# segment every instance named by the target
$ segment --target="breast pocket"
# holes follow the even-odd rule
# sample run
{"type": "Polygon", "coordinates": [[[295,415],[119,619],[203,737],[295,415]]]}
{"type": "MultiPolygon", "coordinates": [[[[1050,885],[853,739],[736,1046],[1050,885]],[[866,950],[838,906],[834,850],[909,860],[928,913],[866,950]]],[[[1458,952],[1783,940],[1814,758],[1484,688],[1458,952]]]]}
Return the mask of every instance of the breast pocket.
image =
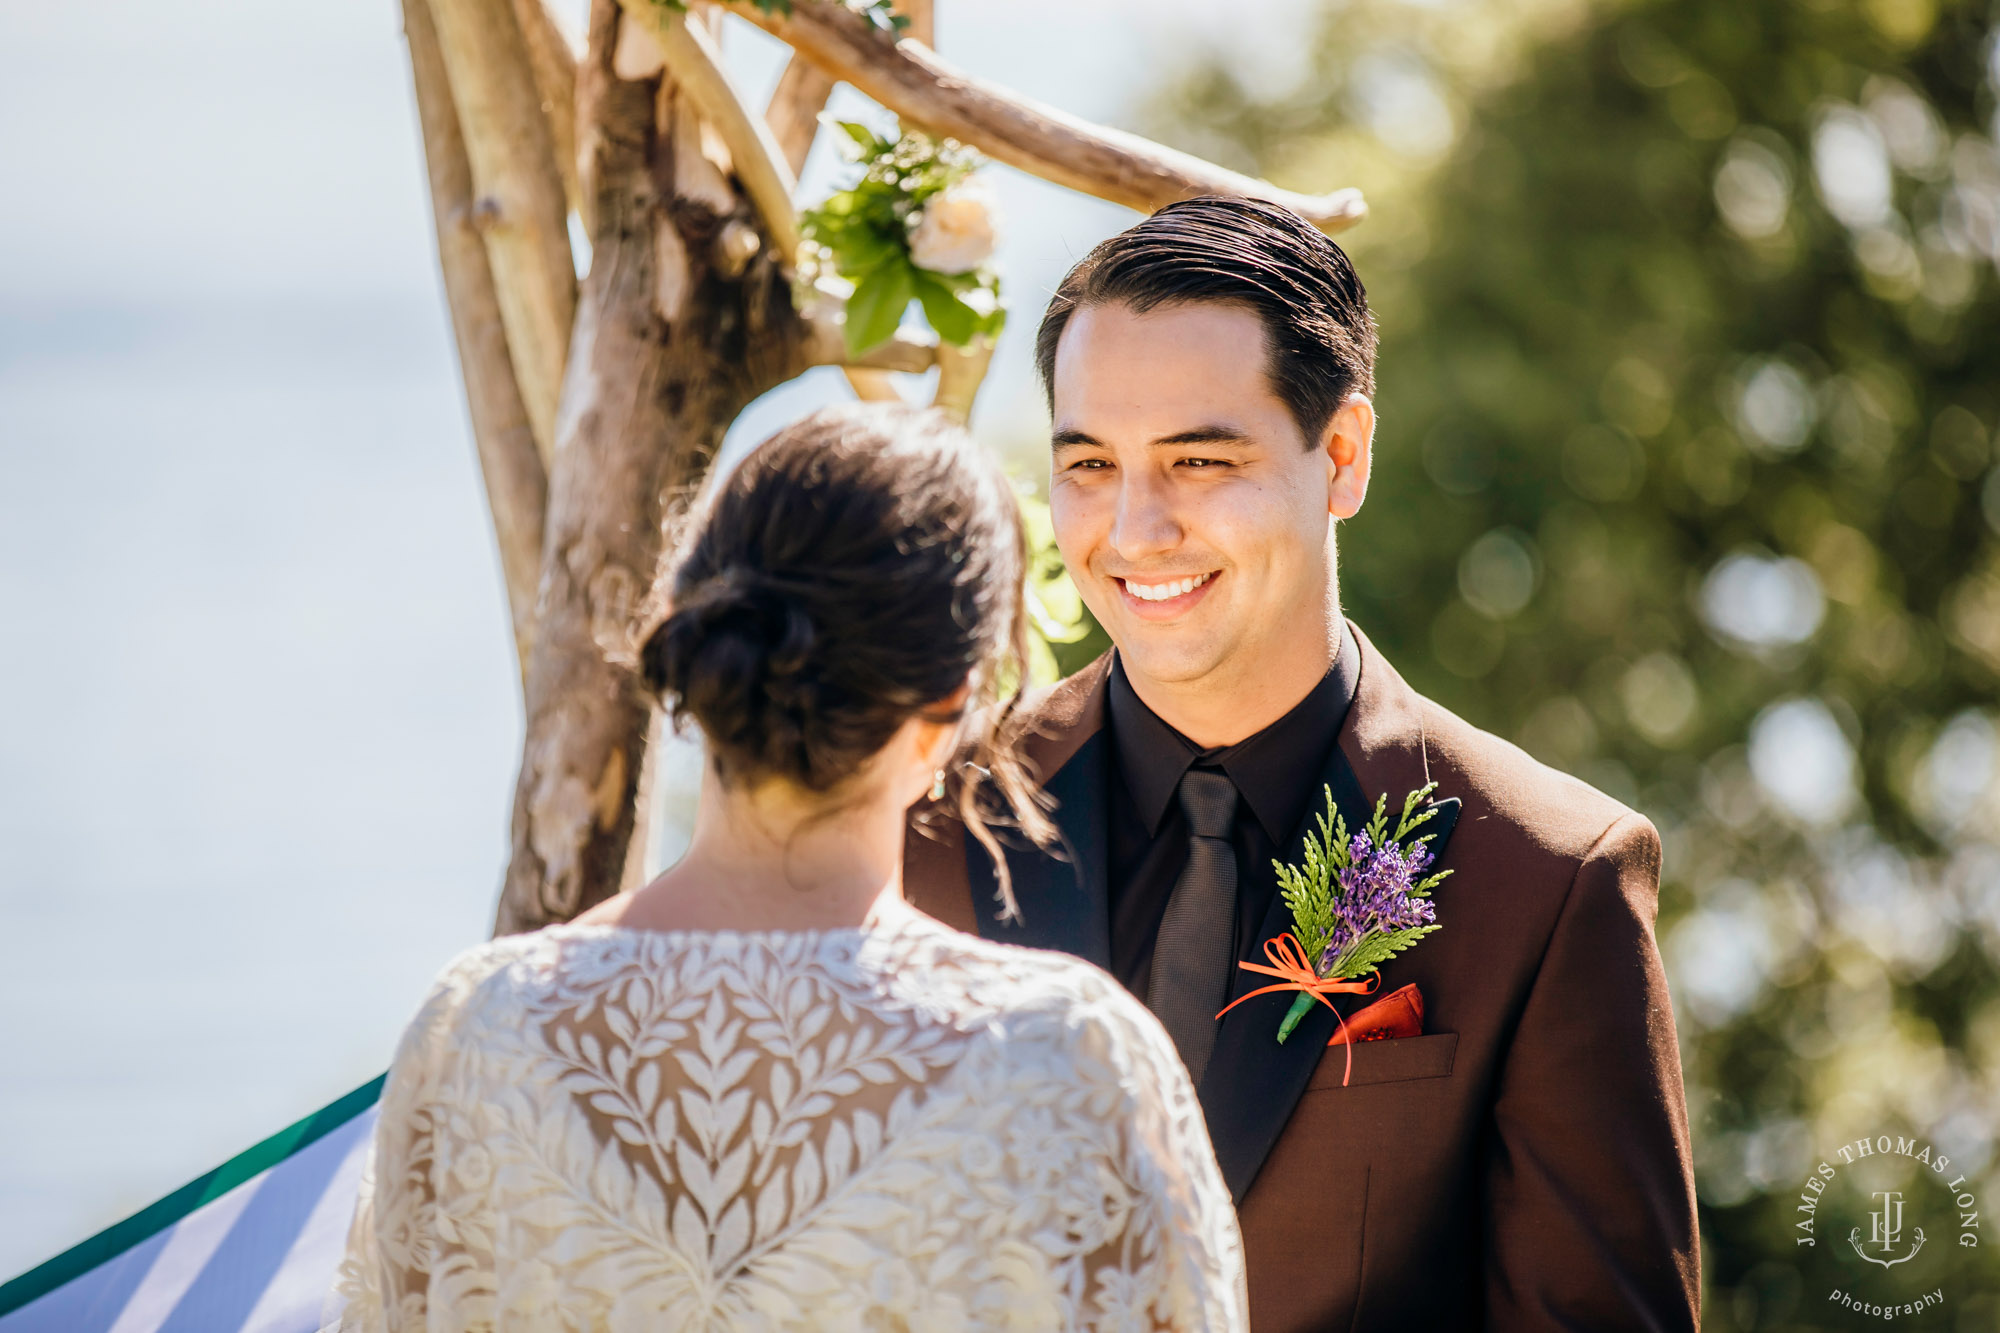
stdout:
{"type": "Polygon", "coordinates": [[[1448,1077],[1452,1071],[1458,1039],[1457,1033],[1439,1033],[1410,1037],[1359,1042],[1353,1045],[1351,1074],[1343,1087],[1343,1077],[1349,1073],[1346,1046],[1331,1046],[1325,1049],[1306,1088],[1307,1093],[1325,1090],[1341,1091],[1361,1086],[1448,1077]]]}

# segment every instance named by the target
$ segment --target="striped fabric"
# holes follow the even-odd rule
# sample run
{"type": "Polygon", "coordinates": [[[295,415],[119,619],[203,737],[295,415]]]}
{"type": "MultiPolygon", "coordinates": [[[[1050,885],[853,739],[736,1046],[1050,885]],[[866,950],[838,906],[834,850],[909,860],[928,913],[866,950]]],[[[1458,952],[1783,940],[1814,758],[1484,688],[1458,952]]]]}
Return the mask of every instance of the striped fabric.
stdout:
{"type": "Polygon", "coordinates": [[[132,1216],[0,1288],[0,1333],[311,1333],[316,1330],[344,1245],[383,1080],[379,1077],[132,1216]]]}

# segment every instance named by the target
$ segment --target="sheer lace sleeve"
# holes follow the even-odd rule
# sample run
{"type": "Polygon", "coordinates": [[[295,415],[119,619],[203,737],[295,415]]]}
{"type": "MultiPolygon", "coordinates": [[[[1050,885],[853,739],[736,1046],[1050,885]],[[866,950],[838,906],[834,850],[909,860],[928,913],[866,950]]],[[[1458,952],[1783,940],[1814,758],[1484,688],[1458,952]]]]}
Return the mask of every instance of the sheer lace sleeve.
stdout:
{"type": "Polygon", "coordinates": [[[439,1191],[440,1182],[462,1183],[477,1171],[477,1144],[461,1140],[451,1107],[451,1031],[466,997],[496,966],[493,946],[480,946],[461,955],[443,970],[400,1039],[378,1109],[378,1121],[364,1170],[345,1255],[325,1314],[324,1333],[433,1333],[482,1326],[482,1311],[490,1311],[491,1265],[462,1188],[439,1191]]]}
{"type": "Polygon", "coordinates": [[[1133,1193],[1132,1213],[1122,1234],[1092,1253],[1086,1261],[1092,1288],[1086,1326],[1092,1329],[1239,1331],[1248,1329],[1244,1260],[1237,1216],[1207,1136],[1203,1115],[1185,1068],[1157,1019],[1107,978],[1103,1020],[1095,1039],[1104,1043],[1103,1057],[1119,1071],[1123,1106],[1110,1120],[1118,1172],[1133,1193]]]}

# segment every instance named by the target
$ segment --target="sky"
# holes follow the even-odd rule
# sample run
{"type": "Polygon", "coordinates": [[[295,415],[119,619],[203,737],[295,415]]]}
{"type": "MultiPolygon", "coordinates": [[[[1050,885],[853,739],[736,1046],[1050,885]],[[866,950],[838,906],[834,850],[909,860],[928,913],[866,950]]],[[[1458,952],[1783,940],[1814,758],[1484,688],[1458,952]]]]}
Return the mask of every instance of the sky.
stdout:
{"type": "MultiPolygon", "coordinates": [[[[0,572],[0,1204],[0,1281],[60,1251],[378,1073],[437,968],[487,935],[505,853],[521,713],[504,600],[434,264],[432,229],[396,6],[388,0],[305,6],[230,0],[114,0],[88,7],[18,2],[0,8],[0,572]]],[[[1306,0],[1215,6],[1195,0],[941,0],[939,47],[971,70],[1082,115],[1116,122],[1179,52],[1207,46],[1262,80],[1309,78],[1291,41],[1306,0]]],[[[1044,429],[1027,350],[1040,305],[1069,263],[1136,215],[994,167],[1005,233],[1000,259],[1014,315],[974,422],[984,439],[1015,440],[1044,429]]],[[[732,432],[732,453],[845,389],[823,370],[756,403],[732,432]]],[[[769,39],[733,22],[724,47],[745,94],[761,101],[779,68],[769,39]]],[[[829,188],[838,166],[822,143],[801,184],[806,199],[829,188]]],[[[834,111],[867,116],[872,109],[844,91],[834,111]]]]}

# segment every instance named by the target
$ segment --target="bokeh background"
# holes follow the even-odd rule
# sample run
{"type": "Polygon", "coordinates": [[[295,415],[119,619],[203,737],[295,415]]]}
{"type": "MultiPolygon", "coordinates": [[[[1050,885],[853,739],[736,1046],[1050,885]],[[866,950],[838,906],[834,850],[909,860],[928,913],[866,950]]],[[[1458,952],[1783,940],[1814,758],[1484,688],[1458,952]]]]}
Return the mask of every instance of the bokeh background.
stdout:
{"type": "MultiPolygon", "coordinates": [[[[1859,1136],[1912,1135],[1950,1157],[1983,1211],[2000,1195],[2000,698],[2000,131],[1994,6],[1950,0],[1174,0],[942,0],[939,45],[950,59],[1040,98],[1304,190],[1361,185],[1374,213],[1345,237],[1383,331],[1375,488],[1340,540],[1346,606],[1420,690],[1650,814],[1666,841],[1660,936],[1674,988],[1701,1185],[1707,1328],[1847,1327],[1827,1290],[1945,1289],[1929,1327],[2000,1328],[2000,1238],[1970,1250],[1935,1184],[1906,1180],[1933,1243],[1893,1277],[1841,1255],[1844,1234],[1798,1246],[1796,1199],[1812,1167],[1859,1136]]],[[[417,137],[394,6],[113,0],[0,11],[0,614],[0,1277],[32,1265],[378,1072],[434,968],[489,929],[521,726],[506,616],[436,278],[417,137]]],[[[1027,345],[1042,302],[1067,264],[1134,216],[995,167],[1007,230],[1001,261],[1014,314],[974,425],[1032,479],[1046,443],[1027,345]]],[[[761,400],[731,434],[731,454],[845,388],[820,371],[761,400]]],[[[779,52],[739,25],[725,49],[753,98],[775,82],[779,52]]],[[[692,767],[685,747],[667,767],[656,861],[674,855],[692,767]]],[[[804,189],[831,189],[840,166],[821,145],[804,189]]],[[[880,115],[844,89],[837,113],[880,115]]]]}

